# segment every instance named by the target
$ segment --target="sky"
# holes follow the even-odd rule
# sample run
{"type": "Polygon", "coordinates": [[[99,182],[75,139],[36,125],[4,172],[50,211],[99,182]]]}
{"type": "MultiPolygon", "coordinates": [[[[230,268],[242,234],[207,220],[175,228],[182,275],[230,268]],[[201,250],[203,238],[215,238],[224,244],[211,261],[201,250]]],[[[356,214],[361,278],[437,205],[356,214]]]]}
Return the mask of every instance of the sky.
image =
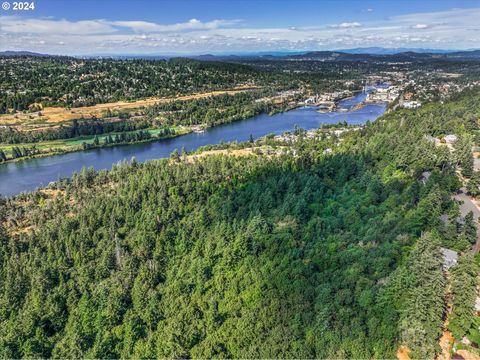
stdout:
{"type": "Polygon", "coordinates": [[[65,55],[140,54],[170,55],[175,54],[232,54],[252,52],[337,50],[361,47],[452,49],[480,49],[480,0],[457,1],[445,0],[324,0],[204,0],[34,0],[34,10],[13,10],[13,0],[0,0],[0,51],[13,50],[65,55]],[[5,2],[10,8],[5,11],[5,2]]]}

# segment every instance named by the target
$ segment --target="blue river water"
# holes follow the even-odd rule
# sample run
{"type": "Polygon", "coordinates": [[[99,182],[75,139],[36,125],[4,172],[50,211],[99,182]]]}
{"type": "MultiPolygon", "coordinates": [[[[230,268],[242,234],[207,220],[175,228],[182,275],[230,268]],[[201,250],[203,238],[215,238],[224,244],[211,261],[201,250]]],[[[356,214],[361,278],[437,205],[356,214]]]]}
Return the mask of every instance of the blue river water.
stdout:
{"type": "MultiPolygon", "coordinates": [[[[303,107],[271,116],[263,114],[247,119],[210,128],[202,133],[192,133],[174,138],[152,142],[113,147],[102,148],[32,159],[0,165],[0,194],[4,196],[12,196],[25,191],[30,191],[64,177],[68,177],[86,167],[93,167],[97,169],[110,169],[112,165],[122,160],[134,157],[141,162],[152,159],[168,157],[174,149],[192,151],[202,146],[224,142],[237,141],[247,141],[251,136],[257,138],[270,134],[280,134],[286,131],[292,131],[297,126],[307,130],[317,128],[324,124],[335,124],[345,121],[349,124],[363,124],[369,120],[374,121],[386,111],[386,104],[369,104],[355,111],[340,111],[321,113],[314,107],[303,107]]],[[[366,93],[358,93],[355,97],[343,100],[338,103],[339,108],[348,109],[366,99],[366,93]]]]}

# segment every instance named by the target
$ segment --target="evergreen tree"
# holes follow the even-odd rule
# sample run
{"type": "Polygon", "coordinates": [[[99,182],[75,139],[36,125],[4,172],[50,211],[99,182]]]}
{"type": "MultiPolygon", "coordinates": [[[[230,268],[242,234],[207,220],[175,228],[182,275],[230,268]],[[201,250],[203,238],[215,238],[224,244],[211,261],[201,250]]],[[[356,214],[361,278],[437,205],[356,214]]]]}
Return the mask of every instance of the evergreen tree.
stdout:
{"type": "Polygon", "coordinates": [[[470,250],[471,250],[472,245],[471,241],[467,237],[464,232],[463,232],[456,236],[456,241],[451,245],[452,249],[453,249],[459,252],[466,252],[470,250]]]}
{"type": "Polygon", "coordinates": [[[452,283],[453,305],[452,312],[449,318],[449,323],[448,328],[451,330],[454,337],[459,340],[468,333],[473,323],[475,311],[476,289],[478,282],[478,276],[480,268],[474,260],[472,253],[467,253],[460,257],[457,265],[451,270],[452,276],[452,283]]]}
{"type": "Polygon", "coordinates": [[[443,198],[442,192],[438,184],[435,184],[424,198],[420,200],[416,211],[415,218],[418,229],[425,229],[425,226],[430,229],[434,229],[438,227],[440,223],[440,217],[442,214],[442,206],[443,198]]]}
{"type": "Polygon", "coordinates": [[[24,155],[22,155],[22,151],[18,146],[17,148],[16,146],[12,148],[12,159],[20,158],[24,155]]]}
{"type": "Polygon", "coordinates": [[[472,211],[471,211],[465,216],[463,228],[463,233],[468,241],[472,244],[474,244],[477,240],[477,227],[475,223],[474,216],[472,211]]]}
{"type": "Polygon", "coordinates": [[[400,318],[400,330],[402,342],[410,348],[415,358],[434,358],[439,350],[438,341],[442,331],[443,316],[445,308],[444,296],[446,284],[442,268],[443,264],[443,259],[440,252],[440,243],[437,237],[430,233],[426,233],[417,241],[413,250],[409,257],[406,267],[409,273],[408,282],[404,284],[407,298],[402,307],[400,318]]]}
{"type": "Polygon", "coordinates": [[[473,167],[474,161],[472,151],[473,142],[471,140],[468,136],[460,136],[454,144],[455,156],[458,165],[460,166],[462,175],[466,177],[472,176],[473,172],[473,167]]]}
{"type": "Polygon", "coordinates": [[[467,192],[472,196],[476,197],[480,195],[480,173],[479,171],[475,171],[469,180],[467,184],[467,192]]]}
{"type": "Polygon", "coordinates": [[[170,158],[175,161],[177,162],[180,161],[180,155],[177,149],[176,149],[170,154],[170,158]]]}

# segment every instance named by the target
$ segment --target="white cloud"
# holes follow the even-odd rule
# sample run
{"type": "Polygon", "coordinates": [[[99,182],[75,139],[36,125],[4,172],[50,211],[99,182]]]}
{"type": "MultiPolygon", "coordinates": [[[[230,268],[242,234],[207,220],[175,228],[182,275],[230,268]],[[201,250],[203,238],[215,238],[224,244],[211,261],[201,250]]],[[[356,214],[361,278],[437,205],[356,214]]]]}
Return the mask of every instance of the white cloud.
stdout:
{"type": "Polygon", "coordinates": [[[144,21],[117,21],[101,19],[70,21],[65,19],[23,18],[16,16],[0,16],[0,50],[27,50],[51,53],[74,54],[105,53],[180,53],[184,52],[197,53],[236,51],[303,50],[339,49],[353,47],[381,46],[386,47],[421,47],[466,49],[479,47],[480,29],[477,22],[480,17],[480,8],[471,8],[425,13],[419,13],[395,16],[377,21],[351,21],[330,25],[326,24],[304,27],[293,24],[283,27],[249,27],[245,21],[223,19],[207,21],[192,19],[172,24],[161,24],[144,21]]]}
{"type": "Polygon", "coordinates": [[[338,24],[330,25],[331,28],[352,28],[361,27],[362,25],[361,23],[357,22],[345,22],[338,24]]]}
{"type": "Polygon", "coordinates": [[[110,25],[128,28],[134,31],[145,32],[176,32],[181,31],[204,30],[211,30],[223,27],[234,25],[240,22],[238,19],[230,20],[219,19],[205,22],[195,19],[191,19],[186,22],[166,25],[143,21],[115,21],[109,22],[110,25]]]}
{"type": "Polygon", "coordinates": [[[25,19],[15,16],[0,16],[0,30],[11,33],[24,33],[47,34],[72,34],[83,35],[105,33],[112,33],[117,31],[116,29],[100,20],[69,21],[65,19],[58,20],[44,19],[35,19],[29,18],[25,19]]]}
{"type": "Polygon", "coordinates": [[[59,20],[45,19],[22,18],[15,16],[0,16],[0,29],[5,32],[16,33],[55,34],[59,33],[80,35],[114,33],[118,32],[124,28],[129,29],[135,32],[172,32],[202,30],[212,30],[240,23],[240,19],[229,20],[219,19],[205,22],[195,19],[191,19],[186,22],[166,25],[143,21],[109,21],[101,19],[78,21],[70,21],[63,19],[59,20]]]}

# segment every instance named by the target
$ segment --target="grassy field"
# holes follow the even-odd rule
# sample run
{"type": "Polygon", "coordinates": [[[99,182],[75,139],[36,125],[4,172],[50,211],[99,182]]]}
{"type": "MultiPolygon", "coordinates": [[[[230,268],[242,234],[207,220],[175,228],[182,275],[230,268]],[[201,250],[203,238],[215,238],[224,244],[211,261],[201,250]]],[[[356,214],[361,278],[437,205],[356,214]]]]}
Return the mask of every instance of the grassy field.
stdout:
{"type": "MultiPolygon", "coordinates": [[[[8,154],[10,154],[13,147],[30,147],[35,146],[43,155],[55,152],[66,152],[82,150],[82,143],[92,144],[96,135],[91,136],[83,136],[74,138],[34,143],[10,144],[0,144],[0,150],[2,150],[8,154]]],[[[157,135],[163,131],[163,127],[158,129],[149,129],[127,132],[123,134],[132,134],[141,131],[148,131],[154,138],[151,140],[155,140],[157,135]]],[[[177,127],[173,126],[169,128],[175,131],[175,136],[182,135],[191,132],[191,129],[187,127],[177,127]]],[[[122,134],[119,132],[113,132],[111,133],[103,134],[98,136],[100,143],[103,144],[105,139],[109,136],[113,137],[118,134],[122,134]]]]}

